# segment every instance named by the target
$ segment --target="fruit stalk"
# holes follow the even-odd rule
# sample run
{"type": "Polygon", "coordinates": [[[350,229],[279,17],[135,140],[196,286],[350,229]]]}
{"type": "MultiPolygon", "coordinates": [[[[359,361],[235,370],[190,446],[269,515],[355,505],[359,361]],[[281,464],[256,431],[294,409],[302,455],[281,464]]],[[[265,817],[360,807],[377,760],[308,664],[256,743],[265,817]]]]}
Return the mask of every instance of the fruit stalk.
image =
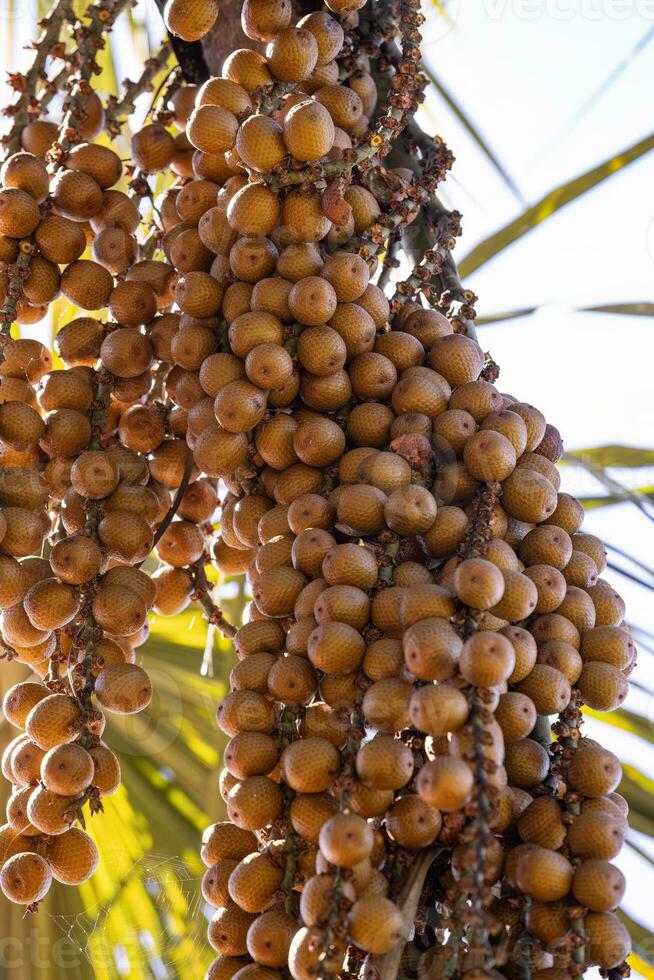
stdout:
{"type": "Polygon", "coordinates": [[[42,34],[33,46],[35,53],[32,63],[25,74],[12,76],[11,82],[20,94],[15,102],[3,110],[4,114],[9,116],[13,119],[9,132],[2,137],[5,158],[21,148],[21,131],[30,119],[34,111],[40,109],[36,97],[37,88],[44,75],[45,66],[48,58],[52,56],[59,46],[61,32],[65,23],[75,21],[71,0],[55,0],[50,12],[40,25],[43,29],[42,34]]]}
{"type": "Polygon", "coordinates": [[[137,80],[133,81],[126,79],[123,83],[123,91],[120,97],[110,96],[108,100],[105,112],[105,131],[111,136],[116,136],[120,133],[128,118],[135,110],[136,100],[139,95],[151,90],[158,74],[164,69],[170,59],[172,49],[169,42],[164,41],[155,55],[147,59],[143,71],[137,80]]]}

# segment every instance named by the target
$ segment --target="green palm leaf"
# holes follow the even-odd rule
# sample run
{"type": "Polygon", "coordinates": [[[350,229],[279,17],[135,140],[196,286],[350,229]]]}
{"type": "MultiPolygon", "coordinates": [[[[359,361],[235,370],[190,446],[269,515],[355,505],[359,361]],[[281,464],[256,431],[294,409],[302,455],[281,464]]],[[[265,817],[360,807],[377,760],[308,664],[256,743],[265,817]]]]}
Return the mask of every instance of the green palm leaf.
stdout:
{"type": "Polygon", "coordinates": [[[569,460],[603,468],[636,468],[654,466],[654,450],[617,444],[608,445],[577,450],[565,454],[569,460]]]}
{"type": "MultiPolygon", "coordinates": [[[[624,303],[579,307],[574,308],[571,312],[585,312],[605,314],[613,314],[638,317],[643,316],[654,316],[654,303],[644,302],[636,302],[634,303],[624,303]]],[[[477,317],[475,321],[475,327],[486,326],[532,315],[545,307],[546,303],[536,306],[477,317]]]]}
{"type": "Polygon", "coordinates": [[[463,277],[471,274],[553,215],[555,213],[646,154],[654,148],[654,133],[595,167],[549,192],[515,219],[477,245],[459,264],[459,271],[463,277]]]}

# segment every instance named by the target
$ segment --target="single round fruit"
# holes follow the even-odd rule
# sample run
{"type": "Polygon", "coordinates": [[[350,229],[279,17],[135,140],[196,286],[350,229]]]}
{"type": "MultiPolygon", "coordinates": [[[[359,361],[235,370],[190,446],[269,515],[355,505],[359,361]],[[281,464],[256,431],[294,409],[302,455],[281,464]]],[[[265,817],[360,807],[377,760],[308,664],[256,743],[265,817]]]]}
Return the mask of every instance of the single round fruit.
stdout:
{"type": "Polygon", "coordinates": [[[7,899],[18,904],[31,905],[38,902],[46,896],[52,881],[52,871],[47,861],[38,854],[30,853],[20,853],[11,857],[4,863],[0,872],[0,888],[7,899]]]}

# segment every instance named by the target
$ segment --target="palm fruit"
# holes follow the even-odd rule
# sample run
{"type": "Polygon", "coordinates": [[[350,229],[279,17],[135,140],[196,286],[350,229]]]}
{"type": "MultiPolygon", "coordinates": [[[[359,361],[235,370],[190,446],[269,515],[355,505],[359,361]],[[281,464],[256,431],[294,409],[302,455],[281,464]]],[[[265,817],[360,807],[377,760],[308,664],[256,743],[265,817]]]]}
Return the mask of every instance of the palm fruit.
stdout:
{"type": "Polygon", "coordinates": [[[31,824],[36,830],[49,836],[57,836],[70,829],[78,819],[81,802],[81,798],[73,796],[61,796],[44,788],[37,787],[30,795],[27,805],[27,815],[31,824]]]}
{"type": "Polygon", "coordinates": [[[94,774],[94,763],[92,758],[86,750],[76,743],[70,743],[55,747],[47,752],[41,761],[40,773],[42,782],[46,789],[63,796],[75,796],[84,792],[91,784],[94,774]]]}
{"type": "MultiPolygon", "coordinates": [[[[156,204],[164,261],[140,260],[139,201],[114,188],[123,166],[113,149],[77,142],[51,177],[41,158],[58,132],[39,119],[23,129],[23,147],[1,171],[0,258],[12,264],[18,257],[17,237],[34,234],[36,249],[18,306],[18,321],[35,322],[59,290],[87,311],[109,306],[110,323],[83,316],[64,326],[55,344],[67,370],[56,372],[42,343],[8,340],[0,370],[0,596],[3,641],[41,677],[48,677],[49,657],[75,649],[70,636],[92,616],[96,636],[85,704],[39,684],[10,710],[28,734],[5,754],[3,770],[16,787],[10,810],[27,854],[39,829],[52,834],[43,850],[56,879],[85,881],[97,857],[75,821],[89,786],[112,793],[121,779],[117,758],[100,740],[102,711],[135,711],[150,701],[150,681],[134,659],[147,633],[148,610],[174,615],[198,593],[196,568],[209,553],[224,574],[247,574],[253,596],[248,622],[236,634],[238,661],[216,719],[229,739],[220,786],[232,824],[212,827],[203,844],[205,899],[217,909],[209,928],[210,944],[220,953],[206,975],[273,980],[287,967],[294,978],[341,972],[346,939],[375,958],[391,949],[405,931],[398,910],[386,897],[396,848],[417,850],[440,838],[444,903],[479,901],[471,880],[517,889],[490,914],[507,914],[508,959],[518,918],[509,903],[532,897],[524,926],[541,943],[558,943],[555,964],[534,947],[533,975],[566,972],[569,901],[586,903],[590,954],[603,966],[626,949],[611,913],[622,887],[609,860],[624,835],[623,805],[610,797],[621,774],[616,758],[585,739],[561,757],[530,737],[538,715],[558,714],[574,737],[577,698],[600,710],[621,702],[636,653],[623,625],[625,604],[601,576],[607,560],[601,541],[580,531],[584,509],[560,488],[561,438],[537,409],[494,387],[480,345],[461,331],[461,321],[397,291],[392,306],[377,282],[378,256],[412,219],[430,176],[395,167],[377,180],[387,141],[367,164],[376,140],[377,76],[353,32],[363,0],[334,0],[295,23],[289,0],[244,0],[240,18],[246,37],[268,45],[267,56],[245,48],[229,53],[221,76],[171,94],[166,115],[133,134],[132,161],[145,174],[170,170],[180,178],[156,204]],[[50,531],[48,513],[60,507],[63,529],[46,560],[34,560],[50,531]],[[473,856],[479,800],[487,804],[493,834],[473,856]],[[162,567],[152,581],[134,568],[152,551],[162,567]],[[339,180],[318,183],[323,167],[336,162],[339,180]],[[98,410],[97,385],[110,388],[108,407],[98,410]],[[304,884],[299,920],[289,894],[304,884]],[[579,814],[562,814],[571,797],[579,798],[579,814]],[[282,844],[278,828],[293,828],[282,844]]],[[[217,7],[170,0],[165,11],[170,32],[195,41],[216,21],[217,7]]],[[[397,96],[417,52],[417,26],[411,19],[411,48],[393,80],[393,116],[399,132],[414,95],[397,96]]],[[[466,976],[496,975],[468,935],[460,964],[466,976]]],[[[93,93],[79,133],[86,140],[102,125],[102,104],[93,93]]]]}
{"type": "Polygon", "coordinates": [[[311,74],[317,62],[318,56],[318,45],[314,34],[303,28],[294,28],[288,27],[276,33],[267,48],[266,55],[269,67],[273,75],[281,81],[298,83],[311,74]]]}
{"type": "Polygon", "coordinates": [[[417,795],[410,794],[402,797],[389,808],[386,818],[386,830],[399,846],[409,849],[417,849],[428,846],[435,840],[441,830],[442,820],[439,811],[417,795]]]}
{"type": "Polygon", "coordinates": [[[571,853],[582,857],[611,859],[617,855],[622,846],[625,829],[623,820],[617,816],[612,816],[606,813],[590,811],[579,815],[570,826],[568,838],[571,853]]]}
{"type": "Polygon", "coordinates": [[[376,789],[398,789],[407,784],[413,772],[414,765],[412,756],[405,743],[386,734],[377,734],[373,740],[362,746],[357,754],[356,765],[357,774],[364,785],[376,789]]]}
{"type": "Polygon", "coordinates": [[[628,682],[623,673],[616,667],[608,663],[593,661],[588,661],[583,665],[577,684],[584,701],[592,708],[601,711],[612,711],[619,707],[627,695],[628,691],[628,682]]]}
{"type": "Polygon", "coordinates": [[[24,152],[19,152],[13,154],[6,159],[0,171],[0,182],[4,188],[17,188],[22,190],[39,203],[45,199],[48,193],[49,185],[49,177],[45,163],[32,153],[24,152]]]}
{"type": "Polygon", "coordinates": [[[103,707],[110,711],[122,714],[132,714],[142,710],[149,704],[152,696],[152,689],[149,678],[144,670],[135,664],[123,664],[106,665],[96,679],[94,693],[103,707]]]}
{"type": "Polygon", "coordinates": [[[266,116],[260,115],[250,115],[241,125],[235,135],[235,145],[239,156],[247,166],[256,171],[265,173],[275,168],[283,159],[287,152],[283,137],[282,127],[278,123],[266,116]]]}
{"type": "Polygon", "coordinates": [[[31,709],[48,695],[48,690],[42,684],[28,681],[16,684],[6,692],[3,701],[3,715],[13,725],[20,728],[24,728],[31,709]]]}
{"type": "Polygon", "coordinates": [[[446,620],[437,618],[426,618],[416,623],[404,633],[403,642],[405,663],[415,678],[423,680],[445,681],[455,673],[463,645],[459,636],[446,620]]]}
{"type": "Polygon", "coordinates": [[[269,41],[280,31],[288,27],[291,17],[292,10],[290,0],[245,0],[242,7],[241,20],[244,33],[250,38],[259,41],[269,41]]]}
{"type": "Polygon", "coordinates": [[[537,901],[550,902],[562,899],[569,891],[573,877],[573,868],[569,861],[560,853],[535,845],[531,845],[521,852],[516,867],[516,881],[519,887],[537,901]]]}
{"type": "Polygon", "coordinates": [[[496,687],[508,679],[515,667],[515,656],[512,645],[507,638],[491,632],[480,631],[473,634],[463,645],[459,660],[459,669],[463,677],[470,683],[478,687],[496,687]]]}
{"type": "Polygon", "coordinates": [[[567,778],[573,789],[587,797],[599,797],[612,793],[619,784],[622,774],[620,762],[614,754],[598,745],[580,746],[573,757],[567,771],[567,778]]]}
{"type": "Polygon", "coordinates": [[[208,940],[214,950],[230,957],[245,954],[247,950],[246,938],[248,929],[254,920],[255,916],[242,910],[234,902],[225,908],[218,909],[214,914],[210,922],[208,930],[208,940]]]}
{"type": "Polygon", "coordinates": [[[532,739],[524,738],[509,743],[506,747],[504,763],[508,778],[512,785],[521,788],[528,789],[543,781],[547,774],[549,765],[549,759],[546,751],[541,744],[532,739]]]}
{"type": "Polygon", "coordinates": [[[621,902],[625,888],[625,880],[621,871],[604,859],[590,859],[583,862],[576,870],[572,888],[574,896],[582,905],[594,912],[605,912],[615,908],[621,902]]]}
{"type": "Polygon", "coordinates": [[[3,893],[9,900],[19,904],[31,905],[40,901],[48,893],[52,880],[52,872],[48,863],[44,858],[37,854],[29,853],[20,853],[11,857],[4,863],[0,872],[0,887],[3,893]]]}
{"type": "Polygon", "coordinates": [[[279,888],[283,877],[283,872],[271,859],[267,854],[255,852],[242,859],[231,872],[228,883],[228,889],[231,899],[247,912],[261,912],[268,906],[279,888]]]}
{"type": "MultiPolygon", "coordinates": [[[[273,908],[258,917],[248,930],[247,941],[248,952],[260,967],[253,965],[245,969],[257,972],[248,974],[254,980],[272,980],[279,975],[271,970],[265,971],[261,967],[283,967],[287,962],[291,942],[300,925],[295,918],[283,910],[273,908]]],[[[240,971],[244,979],[244,971],[240,971]]]]}
{"type": "Polygon", "coordinates": [[[627,929],[613,912],[591,912],[584,918],[584,927],[588,945],[588,959],[603,969],[609,969],[619,966],[629,953],[631,949],[631,940],[627,929]]]}
{"type": "Polygon", "coordinates": [[[55,837],[47,844],[46,857],[54,879],[64,884],[73,885],[79,885],[88,879],[96,869],[98,862],[98,854],[97,849],[91,837],[79,828],[74,827],[55,837]]]}
{"type": "Polygon", "coordinates": [[[29,712],[25,720],[25,730],[29,737],[42,749],[47,750],[74,740],[78,732],[80,710],[75,700],[65,694],[50,694],[39,700],[29,712]]]}
{"type": "Polygon", "coordinates": [[[277,784],[265,776],[252,776],[235,785],[228,795],[227,802],[227,810],[230,820],[242,829],[257,830],[276,820],[281,812],[283,803],[281,790],[277,784]]]}
{"type": "Polygon", "coordinates": [[[419,794],[422,799],[438,810],[449,811],[457,809],[467,801],[472,791],[473,785],[473,775],[471,769],[463,760],[450,757],[441,757],[425,764],[417,774],[416,787],[419,794]]]}
{"type": "Polygon", "coordinates": [[[370,855],[373,844],[372,830],[363,818],[355,814],[336,814],[324,823],[319,833],[319,843],[320,851],[329,862],[339,867],[351,868],[358,864],[370,855]]]}
{"type": "Polygon", "coordinates": [[[318,102],[306,101],[293,106],[284,119],[283,136],[288,152],[296,159],[305,162],[317,161],[331,150],[334,140],[334,123],[328,110],[318,102]]]}

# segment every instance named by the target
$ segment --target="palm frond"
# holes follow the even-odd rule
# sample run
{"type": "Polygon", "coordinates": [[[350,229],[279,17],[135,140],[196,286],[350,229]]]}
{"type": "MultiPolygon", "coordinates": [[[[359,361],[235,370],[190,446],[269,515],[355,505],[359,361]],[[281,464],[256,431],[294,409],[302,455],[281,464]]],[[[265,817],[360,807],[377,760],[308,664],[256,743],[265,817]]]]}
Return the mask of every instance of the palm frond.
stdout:
{"type": "Polygon", "coordinates": [[[590,170],[550,191],[546,195],[516,218],[478,244],[459,264],[459,271],[463,277],[468,276],[548,219],[559,210],[584,195],[609,178],[620,172],[632,163],[654,149],[654,134],[651,134],[590,170]]]}
{"type": "MultiPolygon", "coordinates": [[[[635,302],[631,303],[622,303],[587,306],[572,307],[570,312],[582,313],[612,314],[637,317],[646,316],[654,316],[654,303],[644,302],[635,302]]],[[[542,304],[538,306],[530,307],[480,316],[475,319],[475,327],[486,326],[533,315],[535,313],[547,308],[547,304],[542,304]]]]}

